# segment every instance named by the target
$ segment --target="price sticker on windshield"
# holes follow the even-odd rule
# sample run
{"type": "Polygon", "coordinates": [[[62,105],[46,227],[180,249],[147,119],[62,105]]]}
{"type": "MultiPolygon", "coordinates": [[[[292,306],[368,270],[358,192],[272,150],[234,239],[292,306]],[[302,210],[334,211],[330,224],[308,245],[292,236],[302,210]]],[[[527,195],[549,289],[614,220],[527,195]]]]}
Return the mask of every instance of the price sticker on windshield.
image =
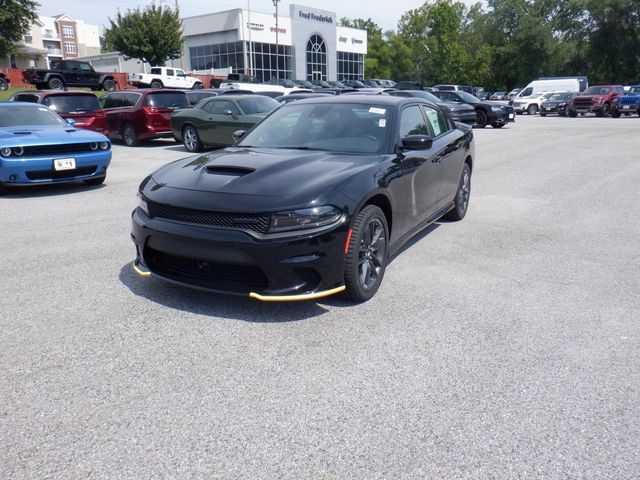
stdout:
{"type": "Polygon", "coordinates": [[[381,108],[373,107],[372,106],[369,110],[369,114],[370,113],[381,115],[384,115],[386,112],[386,110],[381,108]]]}

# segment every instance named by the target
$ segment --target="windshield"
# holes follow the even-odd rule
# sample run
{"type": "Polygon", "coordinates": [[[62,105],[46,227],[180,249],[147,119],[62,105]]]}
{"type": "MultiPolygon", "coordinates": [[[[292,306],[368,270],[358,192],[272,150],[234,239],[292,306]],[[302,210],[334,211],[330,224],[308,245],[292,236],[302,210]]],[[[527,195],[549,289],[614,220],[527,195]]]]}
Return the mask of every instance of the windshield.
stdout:
{"type": "Polygon", "coordinates": [[[609,88],[607,87],[590,87],[584,91],[583,94],[586,95],[605,95],[609,93],[609,88]]]}
{"type": "Polygon", "coordinates": [[[640,86],[635,86],[630,88],[628,93],[633,94],[639,94],[640,92],[640,86]]]}
{"type": "Polygon", "coordinates": [[[185,93],[181,92],[165,92],[167,93],[156,92],[148,95],[145,99],[144,105],[161,109],[170,109],[183,108],[191,106],[185,93]]]}
{"type": "Polygon", "coordinates": [[[386,107],[363,104],[308,103],[304,104],[295,102],[280,108],[249,132],[238,145],[243,147],[284,148],[308,150],[320,150],[350,153],[380,153],[385,144],[390,126],[391,111],[386,107]]]}
{"type": "Polygon", "coordinates": [[[0,107],[0,127],[35,126],[55,126],[68,125],[65,121],[47,107],[42,106],[36,107],[13,105],[10,106],[4,105],[0,107]]]}
{"type": "Polygon", "coordinates": [[[459,91],[458,94],[463,101],[467,103],[473,103],[481,101],[476,97],[473,95],[463,91],[459,91]]]}
{"type": "Polygon", "coordinates": [[[93,95],[53,95],[45,98],[42,103],[58,113],[92,113],[101,108],[97,98],[93,95]]]}
{"type": "Polygon", "coordinates": [[[550,100],[569,100],[572,96],[572,94],[570,93],[553,93],[549,99],[550,100]]]}
{"type": "Polygon", "coordinates": [[[271,98],[264,96],[257,95],[238,100],[238,103],[242,109],[246,114],[267,113],[272,111],[279,107],[279,103],[271,98]]]}

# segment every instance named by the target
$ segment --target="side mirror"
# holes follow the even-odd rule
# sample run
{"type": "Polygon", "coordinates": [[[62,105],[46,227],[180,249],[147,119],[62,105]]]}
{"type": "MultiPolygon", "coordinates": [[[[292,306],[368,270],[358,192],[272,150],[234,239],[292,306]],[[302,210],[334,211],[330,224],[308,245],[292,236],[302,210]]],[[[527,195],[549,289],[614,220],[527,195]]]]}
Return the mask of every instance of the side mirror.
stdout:
{"type": "Polygon", "coordinates": [[[400,148],[406,150],[427,150],[431,148],[433,143],[433,139],[429,136],[425,135],[409,135],[409,136],[402,138],[400,144],[400,148]]]}
{"type": "Polygon", "coordinates": [[[233,114],[232,111],[227,109],[228,110],[224,110],[223,113],[224,115],[231,116],[233,114]]]}
{"type": "Polygon", "coordinates": [[[74,126],[76,122],[75,120],[71,118],[67,118],[66,120],[65,118],[66,123],[70,126],[74,126]]]}
{"type": "Polygon", "coordinates": [[[233,135],[234,143],[237,143],[243,137],[246,132],[246,130],[238,130],[234,132],[233,131],[233,135]]]}

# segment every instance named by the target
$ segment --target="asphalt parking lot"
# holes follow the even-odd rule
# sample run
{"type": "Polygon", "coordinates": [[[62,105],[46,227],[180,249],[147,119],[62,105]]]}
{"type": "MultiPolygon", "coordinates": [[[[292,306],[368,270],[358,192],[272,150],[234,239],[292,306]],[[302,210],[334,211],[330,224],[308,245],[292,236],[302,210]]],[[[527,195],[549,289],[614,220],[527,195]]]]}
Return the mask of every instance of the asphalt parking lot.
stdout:
{"type": "Polygon", "coordinates": [[[63,186],[16,190],[0,200],[0,330],[0,479],[150,478],[345,479],[403,478],[482,479],[634,479],[640,478],[640,220],[639,118],[603,119],[518,116],[517,123],[501,129],[475,130],[477,164],[473,174],[471,204],[465,221],[432,225],[391,262],[379,293],[367,304],[353,305],[333,297],[314,303],[261,304],[253,300],[197,292],[137,276],[130,267],[134,254],[129,222],[138,183],[156,167],[187,155],[181,146],[163,140],[133,149],[116,144],[107,182],[102,187],[63,186]]]}

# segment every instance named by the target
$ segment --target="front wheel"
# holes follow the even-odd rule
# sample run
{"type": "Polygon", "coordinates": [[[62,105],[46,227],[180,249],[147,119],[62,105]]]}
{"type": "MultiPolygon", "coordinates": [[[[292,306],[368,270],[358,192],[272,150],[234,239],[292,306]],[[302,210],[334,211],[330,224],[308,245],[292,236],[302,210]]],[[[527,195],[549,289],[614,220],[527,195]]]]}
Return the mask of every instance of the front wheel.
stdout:
{"type": "Polygon", "coordinates": [[[612,108],[611,113],[612,118],[620,118],[621,114],[619,110],[615,109],[613,109],[612,108]]]}
{"type": "Polygon", "coordinates": [[[203,89],[204,87],[202,83],[201,82],[197,82],[193,85],[192,89],[203,89]]]}
{"type": "Polygon", "coordinates": [[[531,115],[535,115],[538,111],[538,106],[534,104],[532,104],[527,107],[527,114],[531,116],[531,115]]]}
{"type": "Polygon", "coordinates": [[[465,216],[469,205],[471,185],[471,170],[468,164],[465,163],[462,170],[457,191],[454,200],[454,208],[443,217],[448,220],[457,221],[462,220],[465,216]]]}
{"type": "Polygon", "coordinates": [[[151,82],[150,87],[150,88],[155,89],[161,89],[163,88],[163,84],[159,81],[155,80],[151,82]]]}
{"type": "Polygon", "coordinates": [[[485,128],[488,122],[488,118],[487,113],[483,110],[480,109],[476,110],[476,121],[475,126],[478,128],[485,128]]]}
{"type": "Polygon", "coordinates": [[[368,205],[358,213],[353,223],[346,256],[344,279],[346,288],[346,295],[351,299],[357,302],[363,302],[372,298],[377,291],[382,281],[386,268],[388,257],[388,241],[389,237],[386,217],[380,208],[374,205],[368,205]]]}
{"type": "Polygon", "coordinates": [[[203,146],[198,133],[194,126],[189,125],[184,128],[183,133],[183,140],[185,148],[188,152],[197,152],[201,151],[203,146]]]}
{"type": "Polygon", "coordinates": [[[117,86],[116,82],[112,79],[108,79],[103,82],[103,90],[111,92],[116,90],[117,86]]]}
{"type": "Polygon", "coordinates": [[[599,117],[606,117],[608,116],[610,111],[610,107],[609,104],[605,103],[602,107],[596,114],[599,117]]]}
{"type": "Polygon", "coordinates": [[[8,83],[4,78],[0,78],[0,91],[7,91],[9,86],[8,83]]]}
{"type": "Polygon", "coordinates": [[[127,124],[123,126],[121,134],[123,141],[126,145],[130,147],[136,147],[139,143],[134,126],[130,124],[127,124]]]}
{"type": "Polygon", "coordinates": [[[545,113],[540,113],[541,118],[542,117],[546,117],[548,115],[545,113]]]}
{"type": "Polygon", "coordinates": [[[574,118],[576,118],[578,114],[577,113],[577,112],[573,110],[569,110],[568,113],[569,117],[574,118]]]}

